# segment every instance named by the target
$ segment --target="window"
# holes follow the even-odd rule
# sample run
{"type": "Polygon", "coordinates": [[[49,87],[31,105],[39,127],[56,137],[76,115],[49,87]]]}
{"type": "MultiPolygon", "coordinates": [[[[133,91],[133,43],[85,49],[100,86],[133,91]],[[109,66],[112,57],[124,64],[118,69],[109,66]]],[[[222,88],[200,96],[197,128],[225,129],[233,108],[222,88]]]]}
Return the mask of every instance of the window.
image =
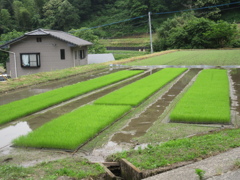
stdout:
{"type": "Polygon", "coordinates": [[[41,37],[37,37],[36,40],[38,42],[42,42],[42,38],[41,37]]]}
{"type": "Polygon", "coordinates": [[[75,55],[75,59],[77,59],[77,53],[79,52],[75,51],[74,50],[75,55]]]}
{"type": "Polygon", "coordinates": [[[20,54],[21,60],[21,66],[24,67],[40,67],[40,53],[22,53],[20,54]]]}
{"type": "Polygon", "coordinates": [[[61,60],[65,60],[65,49],[60,49],[60,54],[61,60]]]}
{"type": "Polygon", "coordinates": [[[80,50],[79,53],[79,57],[80,59],[84,59],[85,57],[85,51],[84,50],[80,50]]]}

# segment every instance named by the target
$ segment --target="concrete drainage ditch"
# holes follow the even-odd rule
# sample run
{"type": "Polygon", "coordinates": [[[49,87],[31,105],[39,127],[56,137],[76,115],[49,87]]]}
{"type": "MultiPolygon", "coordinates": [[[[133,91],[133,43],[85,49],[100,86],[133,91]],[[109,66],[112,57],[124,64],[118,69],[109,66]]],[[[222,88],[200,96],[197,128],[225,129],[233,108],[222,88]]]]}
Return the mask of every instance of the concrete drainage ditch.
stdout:
{"type": "Polygon", "coordinates": [[[185,162],[177,163],[171,166],[158,168],[153,170],[146,170],[142,171],[136,167],[131,163],[125,159],[122,159],[118,161],[120,162],[105,162],[101,164],[104,168],[106,172],[106,174],[104,177],[104,179],[109,180],[140,180],[146,178],[174,169],[193,163],[195,161],[189,161],[185,162]]]}

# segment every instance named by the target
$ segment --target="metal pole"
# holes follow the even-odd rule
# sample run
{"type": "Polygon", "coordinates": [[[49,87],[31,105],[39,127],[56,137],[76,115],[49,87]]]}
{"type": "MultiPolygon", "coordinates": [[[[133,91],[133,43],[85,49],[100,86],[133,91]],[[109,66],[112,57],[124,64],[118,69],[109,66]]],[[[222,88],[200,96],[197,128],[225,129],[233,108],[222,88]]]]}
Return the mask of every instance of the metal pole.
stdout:
{"type": "Polygon", "coordinates": [[[14,55],[14,62],[15,72],[16,78],[18,78],[17,69],[16,60],[16,56],[14,52],[4,50],[0,49],[0,51],[11,53],[14,55]]]}
{"type": "Polygon", "coordinates": [[[150,43],[151,53],[153,53],[153,49],[152,38],[152,34],[151,21],[151,12],[148,13],[149,21],[149,27],[150,39],[150,43]]]}

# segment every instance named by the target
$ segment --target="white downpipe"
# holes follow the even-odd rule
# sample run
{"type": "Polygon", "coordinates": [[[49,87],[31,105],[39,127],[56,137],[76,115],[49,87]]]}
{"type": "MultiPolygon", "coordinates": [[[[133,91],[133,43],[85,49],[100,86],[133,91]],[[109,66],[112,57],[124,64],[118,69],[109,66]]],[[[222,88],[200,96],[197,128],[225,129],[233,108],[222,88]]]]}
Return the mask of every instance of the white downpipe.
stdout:
{"type": "Polygon", "coordinates": [[[1,51],[11,53],[14,55],[14,66],[16,78],[18,78],[17,68],[16,61],[16,54],[13,52],[0,49],[1,51]]]}

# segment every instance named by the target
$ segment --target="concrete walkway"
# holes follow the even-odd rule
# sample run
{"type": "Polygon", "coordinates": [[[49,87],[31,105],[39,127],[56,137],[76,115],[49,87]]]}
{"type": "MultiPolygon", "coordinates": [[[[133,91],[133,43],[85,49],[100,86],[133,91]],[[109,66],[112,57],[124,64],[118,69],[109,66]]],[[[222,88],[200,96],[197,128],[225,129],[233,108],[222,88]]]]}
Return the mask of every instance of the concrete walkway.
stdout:
{"type": "Polygon", "coordinates": [[[240,180],[240,169],[233,169],[236,163],[240,164],[240,148],[236,148],[229,151],[206,159],[186,166],[182,167],[163,173],[144,179],[147,180],[195,180],[199,180],[199,176],[195,173],[195,169],[200,169],[206,171],[204,175],[204,179],[211,180],[240,180]]]}

